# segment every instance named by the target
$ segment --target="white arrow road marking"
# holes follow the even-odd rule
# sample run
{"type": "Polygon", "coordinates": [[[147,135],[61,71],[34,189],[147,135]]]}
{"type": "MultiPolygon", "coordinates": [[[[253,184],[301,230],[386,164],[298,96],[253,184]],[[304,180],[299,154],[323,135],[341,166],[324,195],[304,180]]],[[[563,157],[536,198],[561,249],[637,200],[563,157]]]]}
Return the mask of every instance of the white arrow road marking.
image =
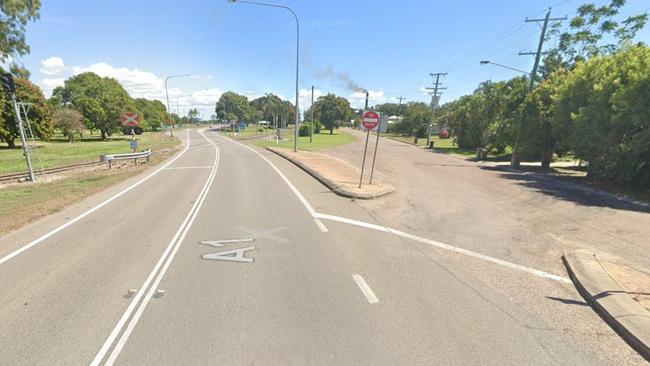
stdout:
{"type": "Polygon", "coordinates": [[[255,250],[256,246],[251,246],[253,247],[248,247],[218,252],[207,254],[202,255],[202,259],[213,260],[233,261],[240,262],[244,262],[249,263],[253,262],[253,258],[247,257],[245,255],[246,251],[255,250]]]}

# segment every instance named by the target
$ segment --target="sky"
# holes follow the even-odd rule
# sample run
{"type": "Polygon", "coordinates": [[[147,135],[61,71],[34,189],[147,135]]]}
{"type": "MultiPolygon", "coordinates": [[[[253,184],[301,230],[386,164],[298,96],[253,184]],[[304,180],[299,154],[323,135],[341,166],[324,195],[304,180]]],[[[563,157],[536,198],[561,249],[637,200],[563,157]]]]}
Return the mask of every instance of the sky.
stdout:
{"type": "MultiPolygon", "coordinates": [[[[43,0],[40,20],[27,25],[27,41],[32,51],[18,60],[31,72],[31,79],[41,87],[47,96],[68,77],[86,71],[116,78],[132,96],[165,101],[164,77],[170,75],[187,73],[191,76],[170,79],[168,85],[171,112],[186,113],[189,108],[196,106],[205,118],[214,113],[214,104],[223,92],[232,90],[252,99],[270,92],[295,102],[296,23],[291,13],[283,9],[217,0],[156,1],[118,0],[43,0]]],[[[472,92],[481,81],[507,79],[517,76],[518,72],[491,65],[479,65],[482,59],[529,71],[534,61],[533,56],[519,56],[518,51],[535,51],[541,30],[538,24],[525,22],[526,18],[541,18],[550,6],[554,17],[573,16],[577,7],[586,0],[457,0],[453,1],[415,0],[390,1],[310,0],[278,0],[294,9],[300,21],[300,43],[299,82],[301,111],[309,107],[312,85],[315,90],[315,98],[326,93],[333,93],[347,98],[355,108],[363,107],[365,96],[361,88],[370,92],[370,105],[393,102],[431,101],[426,89],[433,83],[429,73],[448,72],[441,80],[446,88],[441,98],[441,104],[472,92]]],[[[650,9],[649,0],[628,0],[622,15],[636,14],[650,9]]],[[[650,43],[650,25],[637,36],[638,40],[650,43]]],[[[609,2],[595,0],[597,6],[609,2]]]]}

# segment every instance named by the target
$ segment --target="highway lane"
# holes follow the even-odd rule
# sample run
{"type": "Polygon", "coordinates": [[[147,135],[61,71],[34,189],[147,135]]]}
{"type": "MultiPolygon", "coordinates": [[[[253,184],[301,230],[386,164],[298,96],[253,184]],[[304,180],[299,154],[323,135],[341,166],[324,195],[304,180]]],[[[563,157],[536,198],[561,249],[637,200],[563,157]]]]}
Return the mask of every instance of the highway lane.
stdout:
{"type": "MultiPolygon", "coordinates": [[[[588,354],[557,332],[546,331],[544,321],[491,289],[478,278],[458,269],[454,263],[399,236],[324,219],[327,231],[314,220],[315,209],[299,198],[301,188],[313,189],[314,182],[300,180],[294,190],[271,165],[251,149],[208,132],[209,143],[198,131],[189,132],[191,147],[167,168],[85,217],[0,265],[0,328],[0,359],[7,364],[88,364],[92,362],[126,364],[450,364],[598,364],[588,354]],[[215,240],[254,239],[220,246],[215,240]],[[239,257],[226,257],[232,249],[240,249],[239,257]]],[[[141,176],[39,223],[0,239],[0,258],[5,258],[26,243],[71,220],[139,180],[141,176]]],[[[351,208],[340,206],[342,213],[351,208]]]]}
{"type": "MultiPolygon", "coordinates": [[[[140,287],[154,264],[193,204],[211,169],[198,168],[194,169],[164,169],[122,195],[71,225],[48,238],[0,264],[0,340],[0,358],[3,364],[88,364],[131,300],[125,297],[129,289],[140,287]]],[[[141,175],[80,204],[0,239],[0,258],[6,258],[26,244],[72,220],[143,179],[141,175]]],[[[196,130],[178,135],[189,138],[190,148],[182,153],[168,168],[211,166],[215,159],[214,149],[196,130]]]]}
{"type": "Polygon", "coordinates": [[[140,308],[102,360],[125,364],[475,364],[594,364],[598,363],[558,334],[544,331],[544,322],[482,284],[480,280],[454,268],[447,260],[423,252],[410,242],[392,235],[334,222],[325,222],[328,232],[322,232],[307,209],[273,168],[257,154],[240,145],[212,135],[220,150],[220,164],[215,181],[197,218],[157,288],[164,290],[164,295],[156,297],[140,308]],[[219,257],[218,253],[243,248],[238,261],[201,258],[206,254],[219,257]],[[206,241],[249,239],[255,240],[214,246],[200,243],[206,241]]]}

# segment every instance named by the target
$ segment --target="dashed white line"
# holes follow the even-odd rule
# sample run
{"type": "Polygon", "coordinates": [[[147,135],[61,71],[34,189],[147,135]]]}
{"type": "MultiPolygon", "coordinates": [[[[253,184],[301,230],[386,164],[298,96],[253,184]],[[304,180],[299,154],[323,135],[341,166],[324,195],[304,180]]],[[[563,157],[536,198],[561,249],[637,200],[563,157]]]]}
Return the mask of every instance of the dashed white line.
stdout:
{"type": "Polygon", "coordinates": [[[356,274],[352,274],[352,277],[370,304],[380,303],[379,302],[379,300],[361,275],[354,273],[356,274]]]}
{"type": "Polygon", "coordinates": [[[150,174],[126,188],[99,204],[86,211],[73,219],[41,236],[16,250],[0,258],[0,265],[8,261],[35,246],[59,232],[67,228],[108,204],[151,178],[173,163],[185,153],[190,147],[189,130],[187,130],[187,145],[179,154],[159,168],[150,174]]]}
{"type": "Polygon", "coordinates": [[[539,277],[565,283],[571,283],[571,279],[556,275],[532,268],[510,262],[469,250],[461,248],[448,244],[407,233],[394,229],[383,226],[342,217],[332,215],[317,213],[318,218],[344,223],[384,232],[430,245],[439,248],[476,258],[513,269],[532,274],[539,277]]]}

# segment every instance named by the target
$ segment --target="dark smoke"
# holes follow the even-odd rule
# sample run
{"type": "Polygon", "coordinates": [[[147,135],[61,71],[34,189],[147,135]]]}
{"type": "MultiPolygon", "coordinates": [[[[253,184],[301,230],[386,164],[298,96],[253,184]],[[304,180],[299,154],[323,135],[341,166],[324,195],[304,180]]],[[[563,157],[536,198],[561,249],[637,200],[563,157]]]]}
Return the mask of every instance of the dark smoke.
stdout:
{"type": "Polygon", "coordinates": [[[351,91],[355,92],[359,92],[366,93],[368,90],[362,87],[350,78],[349,74],[345,72],[336,72],[331,65],[329,65],[323,69],[316,70],[314,73],[314,77],[321,79],[328,79],[333,81],[337,84],[342,86],[351,91]]]}

